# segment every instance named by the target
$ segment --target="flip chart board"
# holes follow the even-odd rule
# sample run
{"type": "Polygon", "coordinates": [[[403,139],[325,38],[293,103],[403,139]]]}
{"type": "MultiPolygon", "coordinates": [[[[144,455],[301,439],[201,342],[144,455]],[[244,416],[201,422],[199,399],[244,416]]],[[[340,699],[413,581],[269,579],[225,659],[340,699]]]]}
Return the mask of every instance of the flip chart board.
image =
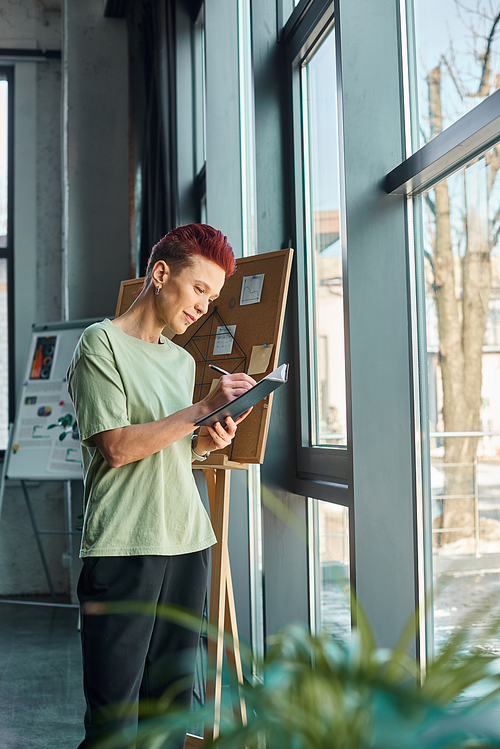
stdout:
{"type": "Polygon", "coordinates": [[[6,477],[10,479],[56,480],[82,479],[81,453],[78,434],[72,427],[75,420],[74,410],[66,387],[66,372],[76,344],[84,329],[96,321],[95,319],[33,325],[28,348],[27,358],[10,449],[7,456],[6,477]]]}
{"type": "MultiPolygon", "coordinates": [[[[208,313],[190,326],[184,335],[172,337],[171,331],[165,330],[165,334],[192,354],[196,362],[196,374],[194,400],[199,401],[208,394],[213,381],[221,376],[207,366],[212,363],[229,372],[250,371],[257,381],[277,368],[288,287],[293,253],[292,248],[238,259],[236,273],[227,280],[218,299],[210,307],[208,313]]],[[[273,395],[272,393],[255,406],[249,417],[239,425],[233,444],[223,451],[231,460],[241,463],[263,463],[273,395]]],[[[129,308],[142,288],[144,278],[122,281],[115,315],[120,316],[129,308]]]]}

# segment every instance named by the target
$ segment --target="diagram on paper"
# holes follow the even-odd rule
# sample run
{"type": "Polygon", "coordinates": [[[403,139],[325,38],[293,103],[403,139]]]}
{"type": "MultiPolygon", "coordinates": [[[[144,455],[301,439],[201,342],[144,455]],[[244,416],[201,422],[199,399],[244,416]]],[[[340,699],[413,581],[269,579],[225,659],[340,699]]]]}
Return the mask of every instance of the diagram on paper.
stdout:
{"type": "Polygon", "coordinates": [[[243,277],[240,299],[240,304],[241,306],[260,303],[265,274],[259,274],[257,275],[243,277]]]}
{"type": "Polygon", "coordinates": [[[217,326],[213,355],[227,355],[231,354],[233,345],[235,330],[236,332],[236,325],[230,325],[226,326],[217,326]]]}

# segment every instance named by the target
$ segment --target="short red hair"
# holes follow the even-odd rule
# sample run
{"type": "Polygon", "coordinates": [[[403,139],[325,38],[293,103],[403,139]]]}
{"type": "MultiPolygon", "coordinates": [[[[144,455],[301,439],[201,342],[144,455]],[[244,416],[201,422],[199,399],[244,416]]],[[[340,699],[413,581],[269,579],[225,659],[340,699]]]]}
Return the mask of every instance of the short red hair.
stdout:
{"type": "Polygon", "coordinates": [[[146,282],[151,279],[153,267],[158,261],[162,260],[174,271],[190,264],[190,256],[199,255],[215,263],[224,270],[226,279],[236,271],[236,263],[233,251],[225,236],[221,232],[206,224],[188,224],[174,229],[164,236],[152,249],[148,262],[146,274],[146,282]]]}

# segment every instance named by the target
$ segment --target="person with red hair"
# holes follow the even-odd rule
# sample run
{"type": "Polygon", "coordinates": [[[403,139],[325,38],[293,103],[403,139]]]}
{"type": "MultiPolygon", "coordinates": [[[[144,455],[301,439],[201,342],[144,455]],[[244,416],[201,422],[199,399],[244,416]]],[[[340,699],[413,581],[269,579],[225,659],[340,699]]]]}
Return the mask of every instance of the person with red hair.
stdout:
{"type": "Polygon", "coordinates": [[[156,244],[152,249],[148,263],[146,275],[146,283],[150,280],[154,266],[160,260],[168,261],[169,266],[172,270],[176,267],[182,267],[189,263],[189,258],[198,255],[216,264],[225,271],[225,279],[230,276],[236,271],[236,263],[231,245],[227,242],[227,238],[218,230],[203,224],[192,224],[178,227],[171,231],[156,244]]]}
{"type": "MultiPolygon", "coordinates": [[[[116,732],[135,733],[143,712],[150,715],[170,702],[190,705],[199,632],[143,612],[131,613],[122,602],[173,605],[195,612],[200,622],[205,599],[209,548],[216,541],[210,522],[199,496],[191,469],[191,460],[204,460],[210,452],[230,445],[240,419],[203,428],[194,436],[196,421],[251,388],[256,382],[244,373],[224,375],[215,389],[200,402],[192,404],[195,364],[192,356],[161,333],[166,328],[180,336],[207,311],[236,267],[233,250],[221,232],[201,223],[174,228],[152,248],[143,288],[131,307],[120,317],[95,324],[85,330],[75,350],[68,372],[68,388],[76,410],[84,468],[84,519],[81,552],[83,566],[77,589],[81,607],[81,631],[86,709],[85,720],[86,736],[78,749],[91,748],[116,732]],[[106,609],[109,602],[121,602],[123,611],[106,609]]],[[[184,734],[170,746],[184,746],[184,734]]]]}

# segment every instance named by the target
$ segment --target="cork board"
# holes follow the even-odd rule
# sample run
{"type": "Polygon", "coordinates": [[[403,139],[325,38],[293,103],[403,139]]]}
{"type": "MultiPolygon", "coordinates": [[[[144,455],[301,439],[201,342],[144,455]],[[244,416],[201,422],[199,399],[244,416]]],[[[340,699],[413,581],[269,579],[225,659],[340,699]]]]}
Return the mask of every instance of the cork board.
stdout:
{"type": "MultiPolygon", "coordinates": [[[[248,371],[254,347],[273,347],[265,371],[252,375],[257,381],[274,370],[279,364],[279,352],[293,252],[292,248],[238,259],[236,273],[227,280],[217,301],[211,305],[207,314],[191,325],[185,334],[172,338],[174,342],[188,350],[196,362],[194,401],[199,401],[207,395],[214,379],[218,379],[219,375],[207,366],[212,363],[230,372],[248,371]],[[233,331],[232,326],[237,326],[231,336],[224,326],[233,331]],[[259,276],[264,276],[261,288],[259,276]],[[225,332],[225,346],[222,336],[225,332]],[[224,353],[214,353],[220,350],[224,353]]],[[[263,463],[271,412],[272,394],[256,405],[245,421],[240,424],[235,438],[231,446],[215,454],[224,454],[232,461],[243,463],[263,463]]],[[[126,280],[121,283],[116,312],[116,316],[123,314],[131,305],[142,287],[144,278],[126,280]]],[[[165,334],[170,338],[172,333],[166,329],[165,334]]]]}

